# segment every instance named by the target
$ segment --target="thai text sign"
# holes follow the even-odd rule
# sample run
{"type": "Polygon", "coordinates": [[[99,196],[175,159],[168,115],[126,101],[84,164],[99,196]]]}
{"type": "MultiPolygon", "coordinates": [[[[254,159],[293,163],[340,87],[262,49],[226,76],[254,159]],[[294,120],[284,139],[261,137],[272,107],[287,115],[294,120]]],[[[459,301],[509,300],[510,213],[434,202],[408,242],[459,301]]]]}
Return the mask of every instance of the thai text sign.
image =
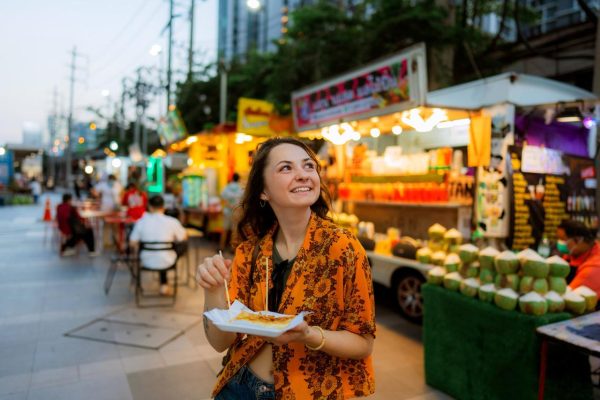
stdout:
{"type": "Polygon", "coordinates": [[[274,108],[273,104],[266,101],[246,98],[239,98],[238,103],[237,131],[242,133],[256,135],[272,135],[274,133],[270,126],[270,121],[274,108]]]}
{"type": "Polygon", "coordinates": [[[377,115],[382,115],[400,108],[397,106],[410,100],[419,103],[424,95],[424,91],[426,87],[426,79],[424,71],[424,46],[416,46],[407,51],[390,58],[363,68],[330,81],[293,93],[292,100],[295,126],[298,131],[312,129],[340,121],[348,117],[360,118],[360,114],[377,115]]]}

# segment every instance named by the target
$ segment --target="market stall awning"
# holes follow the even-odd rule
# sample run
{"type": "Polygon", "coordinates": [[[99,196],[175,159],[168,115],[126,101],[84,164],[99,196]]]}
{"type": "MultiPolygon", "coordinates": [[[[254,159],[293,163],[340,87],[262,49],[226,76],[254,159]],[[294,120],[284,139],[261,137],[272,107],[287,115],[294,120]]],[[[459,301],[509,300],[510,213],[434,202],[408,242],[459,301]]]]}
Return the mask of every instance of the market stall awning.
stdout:
{"type": "Polygon", "coordinates": [[[427,105],[431,107],[474,109],[505,103],[510,103],[521,107],[563,102],[584,101],[596,100],[597,96],[592,93],[574,86],[546,78],[513,72],[509,72],[427,93],[427,105]]]}

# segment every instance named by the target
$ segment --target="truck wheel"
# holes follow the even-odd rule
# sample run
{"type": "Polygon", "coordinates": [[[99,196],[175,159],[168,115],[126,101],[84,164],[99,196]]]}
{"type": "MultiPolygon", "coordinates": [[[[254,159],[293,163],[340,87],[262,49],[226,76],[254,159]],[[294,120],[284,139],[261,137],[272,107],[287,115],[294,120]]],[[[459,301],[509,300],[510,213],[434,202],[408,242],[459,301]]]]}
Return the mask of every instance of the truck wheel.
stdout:
{"type": "Polygon", "coordinates": [[[394,276],[392,287],[392,294],[394,298],[394,302],[397,309],[402,316],[411,321],[418,324],[422,324],[423,310],[423,301],[421,293],[421,285],[426,281],[419,273],[410,271],[403,271],[394,276]]]}

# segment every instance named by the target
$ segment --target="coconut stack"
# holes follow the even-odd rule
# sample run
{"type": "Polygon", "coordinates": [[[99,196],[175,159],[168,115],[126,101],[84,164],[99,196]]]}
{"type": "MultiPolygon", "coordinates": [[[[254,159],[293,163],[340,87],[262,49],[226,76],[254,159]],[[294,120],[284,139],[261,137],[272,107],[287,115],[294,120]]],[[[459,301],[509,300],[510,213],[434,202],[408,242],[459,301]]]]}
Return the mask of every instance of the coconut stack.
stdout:
{"type": "Polygon", "coordinates": [[[461,263],[461,265],[459,271],[462,277],[466,279],[469,278],[476,278],[480,276],[480,266],[479,262],[475,261],[476,262],[466,263],[461,263]]]}
{"type": "Polygon", "coordinates": [[[494,266],[494,261],[495,257],[499,254],[499,251],[492,247],[487,247],[479,252],[479,256],[480,272],[479,278],[482,285],[494,282],[496,274],[494,266]]]}
{"type": "Polygon", "coordinates": [[[451,253],[446,256],[444,260],[444,266],[447,270],[449,272],[454,272],[458,271],[461,265],[460,259],[457,254],[451,253]]]}
{"type": "Polygon", "coordinates": [[[478,294],[479,299],[484,302],[493,303],[496,291],[496,287],[493,283],[489,283],[487,284],[483,284],[483,285],[479,287],[478,294]]]}
{"type": "Polygon", "coordinates": [[[556,256],[553,256],[546,259],[546,262],[549,266],[549,274],[548,278],[549,288],[550,291],[554,291],[561,295],[566,293],[567,284],[565,279],[568,275],[570,271],[570,267],[568,263],[560,257],[556,256]]]}
{"type": "Polygon", "coordinates": [[[510,289],[516,292],[520,291],[519,290],[520,278],[518,273],[519,271],[519,261],[516,255],[512,252],[507,250],[500,253],[494,258],[494,264],[496,272],[496,276],[494,281],[497,289],[510,289]]]}
{"type": "Polygon", "coordinates": [[[538,293],[534,292],[529,292],[519,298],[519,308],[521,312],[528,314],[535,315],[539,316],[545,314],[548,310],[548,303],[545,297],[538,293]]]}
{"type": "Polygon", "coordinates": [[[446,251],[446,246],[443,239],[446,232],[447,231],[445,227],[437,223],[428,228],[428,246],[434,253],[440,251],[446,251]]]}
{"type": "Polygon", "coordinates": [[[478,290],[480,286],[480,281],[476,278],[469,278],[463,280],[460,285],[460,292],[464,295],[468,297],[473,297],[477,296],[478,290]]]}
{"type": "Polygon", "coordinates": [[[565,302],[561,295],[554,291],[550,291],[544,296],[547,302],[548,310],[549,313],[555,313],[564,311],[565,307],[565,302]]]}
{"type": "Polygon", "coordinates": [[[447,274],[447,272],[446,268],[438,266],[428,271],[427,278],[428,283],[430,283],[438,286],[443,284],[443,280],[445,275],[447,274]]]}
{"type": "Polygon", "coordinates": [[[517,255],[521,264],[523,276],[522,276],[519,288],[519,292],[522,294],[526,294],[533,291],[544,296],[549,290],[553,290],[561,294],[566,290],[566,286],[560,290],[560,287],[554,288],[549,288],[548,280],[549,266],[545,259],[535,252],[529,249],[527,249],[517,255]]]}
{"type": "Polygon", "coordinates": [[[585,308],[585,312],[590,312],[595,310],[598,300],[597,293],[593,290],[588,287],[584,286],[579,286],[572,291],[584,298],[586,306],[585,308]]]}
{"type": "Polygon", "coordinates": [[[416,253],[416,257],[417,261],[422,262],[420,263],[428,264],[431,262],[431,258],[432,252],[428,247],[423,247],[418,249],[416,253]]]}
{"type": "Polygon", "coordinates": [[[446,246],[447,253],[455,253],[457,254],[459,250],[459,246],[462,244],[463,238],[460,232],[454,228],[447,230],[444,236],[444,242],[446,246]]]}
{"type": "Polygon", "coordinates": [[[494,299],[494,303],[500,308],[506,310],[513,310],[517,307],[519,297],[518,293],[514,290],[509,288],[505,288],[498,290],[495,294],[494,299]]]}
{"type": "Polygon", "coordinates": [[[439,266],[443,266],[446,258],[446,253],[443,251],[435,251],[431,256],[431,264],[439,266]]]}
{"type": "Polygon", "coordinates": [[[452,272],[447,274],[446,274],[443,279],[443,284],[446,289],[453,291],[458,291],[460,287],[460,285],[463,279],[462,279],[461,275],[457,272],[452,272]]]}

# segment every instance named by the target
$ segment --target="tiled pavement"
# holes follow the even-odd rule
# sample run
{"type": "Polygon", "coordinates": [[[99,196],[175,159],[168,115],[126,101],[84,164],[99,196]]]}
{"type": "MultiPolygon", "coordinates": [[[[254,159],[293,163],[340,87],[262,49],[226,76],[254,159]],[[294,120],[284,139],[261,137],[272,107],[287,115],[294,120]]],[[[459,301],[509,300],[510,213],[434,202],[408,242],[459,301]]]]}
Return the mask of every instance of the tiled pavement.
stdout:
{"type": "MultiPolygon", "coordinates": [[[[103,294],[103,284],[110,254],[107,250],[102,257],[91,259],[83,247],[76,257],[61,259],[53,245],[44,244],[45,225],[41,222],[43,199],[39,206],[0,207],[0,347],[0,400],[69,399],[109,400],[144,399],[208,399],[222,357],[207,344],[200,324],[194,325],[182,335],[158,350],[151,350],[63,336],[65,333],[107,314],[135,306],[127,271],[118,271],[109,295],[103,294]]],[[[421,328],[404,321],[384,304],[378,304],[378,332],[374,352],[377,392],[371,399],[426,400],[449,398],[424,384],[421,328]]],[[[199,315],[203,302],[202,291],[182,286],[174,311],[199,315]]],[[[216,245],[206,240],[198,250],[200,256],[212,254],[216,245]]],[[[52,196],[54,206],[59,196],[52,196]]]]}

